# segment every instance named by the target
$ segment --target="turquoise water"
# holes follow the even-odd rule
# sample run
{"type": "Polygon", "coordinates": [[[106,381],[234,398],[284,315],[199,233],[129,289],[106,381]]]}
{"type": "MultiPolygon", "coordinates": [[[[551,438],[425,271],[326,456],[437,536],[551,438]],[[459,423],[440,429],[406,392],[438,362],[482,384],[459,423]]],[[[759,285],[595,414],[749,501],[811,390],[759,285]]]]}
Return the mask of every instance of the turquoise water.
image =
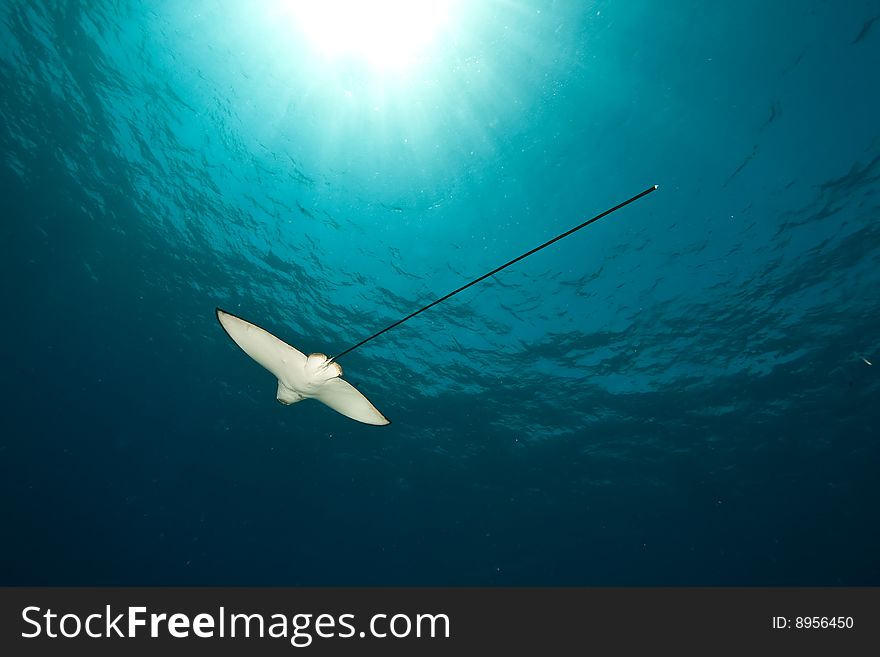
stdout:
{"type": "Polygon", "coordinates": [[[327,53],[280,2],[4,2],[0,8],[0,114],[4,370],[0,582],[10,584],[880,584],[877,523],[880,403],[880,128],[880,6],[875,2],[497,2],[454,5],[433,40],[401,67],[384,68],[358,52],[327,53]],[[213,316],[217,305],[265,327],[300,349],[334,354],[493,267],[656,183],[659,191],[438,306],[342,358],[345,374],[393,423],[380,429],[352,421],[311,400],[286,408],[275,401],[275,379],[230,343],[213,316]]]}

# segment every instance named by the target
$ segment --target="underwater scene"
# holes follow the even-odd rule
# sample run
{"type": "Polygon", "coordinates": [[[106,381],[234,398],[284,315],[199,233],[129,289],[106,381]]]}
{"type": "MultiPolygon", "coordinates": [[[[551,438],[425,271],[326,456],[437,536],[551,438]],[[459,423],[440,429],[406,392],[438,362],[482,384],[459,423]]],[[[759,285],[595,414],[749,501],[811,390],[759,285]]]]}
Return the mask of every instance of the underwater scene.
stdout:
{"type": "Polygon", "coordinates": [[[321,585],[437,586],[880,585],[880,83],[880,3],[810,0],[657,3],[645,0],[225,1],[5,1],[0,4],[0,178],[3,386],[0,443],[0,583],[7,585],[321,585]],[[652,192],[367,341],[369,337],[535,247],[646,190],[652,192]]]}

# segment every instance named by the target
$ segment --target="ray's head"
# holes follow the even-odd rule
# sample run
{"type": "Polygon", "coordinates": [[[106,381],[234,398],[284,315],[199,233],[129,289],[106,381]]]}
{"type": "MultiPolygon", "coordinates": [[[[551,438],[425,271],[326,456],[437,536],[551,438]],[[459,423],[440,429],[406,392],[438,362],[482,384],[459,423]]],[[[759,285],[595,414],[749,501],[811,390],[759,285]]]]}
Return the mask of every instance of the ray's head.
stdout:
{"type": "Polygon", "coordinates": [[[335,362],[331,362],[329,358],[324,354],[320,353],[312,353],[307,358],[305,366],[307,372],[317,379],[324,381],[342,376],[343,371],[341,366],[335,362]]]}

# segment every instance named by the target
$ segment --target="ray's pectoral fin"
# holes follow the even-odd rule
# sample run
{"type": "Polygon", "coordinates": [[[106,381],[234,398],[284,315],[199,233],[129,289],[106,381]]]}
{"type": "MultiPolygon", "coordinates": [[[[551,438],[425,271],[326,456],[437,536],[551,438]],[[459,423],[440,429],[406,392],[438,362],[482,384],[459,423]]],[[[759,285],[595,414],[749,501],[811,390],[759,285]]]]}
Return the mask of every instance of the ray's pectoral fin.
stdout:
{"type": "Polygon", "coordinates": [[[248,355],[273,374],[280,380],[288,380],[292,375],[296,380],[287,382],[299,387],[299,383],[304,383],[305,374],[297,376],[297,372],[302,372],[307,359],[304,354],[262,328],[243,319],[217,308],[216,313],[219,322],[231,339],[248,355]]]}
{"type": "Polygon", "coordinates": [[[334,378],[329,380],[319,388],[314,397],[336,411],[354,420],[373,425],[387,425],[391,422],[361,393],[353,386],[341,378],[334,378]]]}

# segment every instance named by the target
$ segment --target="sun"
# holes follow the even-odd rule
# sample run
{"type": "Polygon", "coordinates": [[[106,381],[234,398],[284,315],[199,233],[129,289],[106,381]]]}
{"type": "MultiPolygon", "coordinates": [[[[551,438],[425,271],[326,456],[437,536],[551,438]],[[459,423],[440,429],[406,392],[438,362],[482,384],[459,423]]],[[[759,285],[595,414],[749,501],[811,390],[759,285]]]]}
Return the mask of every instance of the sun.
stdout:
{"type": "Polygon", "coordinates": [[[359,59],[380,70],[407,69],[425,55],[435,43],[438,37],[449,24],[454,5],[453,0],[287,0],[282,3],[284,13],[292,16],[301,31],[316,51],[330,58],[350,57],[359,59]]]}

